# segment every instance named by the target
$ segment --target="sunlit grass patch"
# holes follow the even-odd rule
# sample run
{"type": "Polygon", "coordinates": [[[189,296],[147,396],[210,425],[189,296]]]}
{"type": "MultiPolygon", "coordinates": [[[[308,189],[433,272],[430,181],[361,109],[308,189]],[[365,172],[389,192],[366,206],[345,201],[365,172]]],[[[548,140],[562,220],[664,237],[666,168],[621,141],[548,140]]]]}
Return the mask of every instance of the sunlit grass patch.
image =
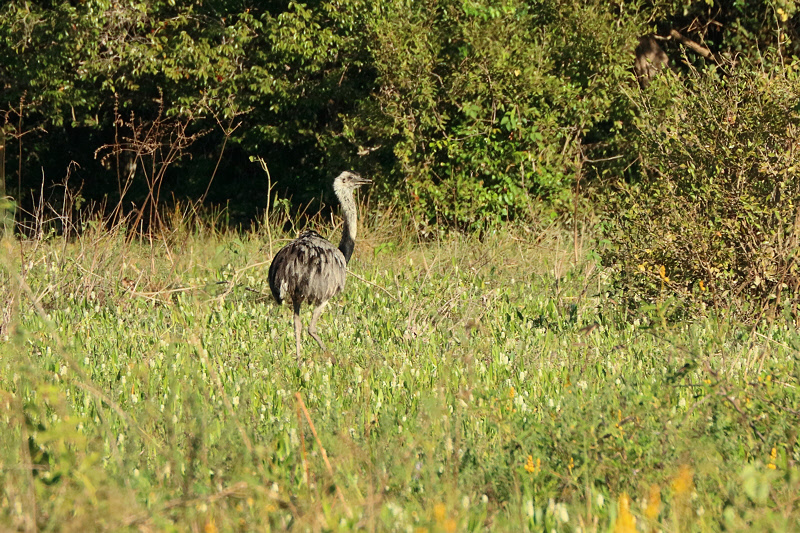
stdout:
{"type": "Polygon", "coordinates": [[[0,349],[0,407],[9,430],[2,433],[2,519],[18,528],[94,525],[99,528],[270,529],[440,531],[491,530],[693,530],[791,528],[798,524],[797,333],[787,328],[748,330],[709,320],[663,328],[646,314],[629,318],[604,296],[602,274],[590,257],[576,264],[570,239],[555,231],[533,237],[521,228],[476,238],[456,234],[426,241],[401,234],[393,244],[390,226],[367,227],[352,264],[347,288],[320,322],[320,332],[336,357],[331,362],[308,343],[304,362],[295,361],[290,310],[272,305],[266,283],[268,234],[175,233],[168,242],[141,243],[98,233],[91,242],[3,243],[15,252],[3,256],[3,302],[11,310],[0,349]]]}

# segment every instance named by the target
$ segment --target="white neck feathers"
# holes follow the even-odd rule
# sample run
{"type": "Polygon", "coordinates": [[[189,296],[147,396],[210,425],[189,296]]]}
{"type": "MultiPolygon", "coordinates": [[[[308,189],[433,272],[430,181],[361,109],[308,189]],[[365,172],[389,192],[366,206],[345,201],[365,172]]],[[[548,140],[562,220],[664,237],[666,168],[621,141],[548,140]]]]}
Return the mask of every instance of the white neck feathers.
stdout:
{"type": "Polygon", "coordinates": [[[343,220],[343,232],[339,247],[348,262],[352,254],[357,234],[357,209],[352,189],[344,186],[337,180],[334,184],[334,191],[341,205],[343,220]]]}

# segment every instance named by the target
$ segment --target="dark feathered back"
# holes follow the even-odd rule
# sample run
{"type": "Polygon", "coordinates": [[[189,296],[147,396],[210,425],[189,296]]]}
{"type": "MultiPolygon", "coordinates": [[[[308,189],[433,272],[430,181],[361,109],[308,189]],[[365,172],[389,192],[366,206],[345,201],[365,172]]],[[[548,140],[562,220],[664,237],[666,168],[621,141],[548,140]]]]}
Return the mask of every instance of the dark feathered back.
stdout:
{"type": "Polygon", "coordinates": [[[305,302],[314,305],[327,301],[345,288],[346,262],[343,253],[314,231],[307,231],[279,251],[270,266],[268,278],[271,291],[278,304],[288,299],[294,302],[305,302]]]}

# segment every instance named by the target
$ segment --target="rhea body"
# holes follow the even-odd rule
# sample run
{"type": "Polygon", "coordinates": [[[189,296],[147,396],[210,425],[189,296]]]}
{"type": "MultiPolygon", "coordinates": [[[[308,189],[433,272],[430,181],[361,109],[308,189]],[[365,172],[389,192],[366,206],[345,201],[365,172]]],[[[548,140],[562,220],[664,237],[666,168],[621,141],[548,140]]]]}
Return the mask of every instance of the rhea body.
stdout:
{"type": "Polygon", "coordinates": [[[355,188],[372,182],[351,171],[344,171],[334,179],[334,190],[341,207],[343,219],[343,228],[341,240],[337,247],[314,231],[307,231],[278,251],[270,266],[268,278],[271,291],[279,305],[285,300],[291,301],[293,306],[296,349],[298,360],[301,355],[301,339],[303,326],[300,314],[301,306],[304,302],[313,307],[312,315],[308,330],[309,335],[317,342],[322,350],[327,351],[317,332],[317,322],[329,299],[341,292],[345,287],[346,267],[353,253],[357,231],[357,208],[353,195],[355,188]]]}

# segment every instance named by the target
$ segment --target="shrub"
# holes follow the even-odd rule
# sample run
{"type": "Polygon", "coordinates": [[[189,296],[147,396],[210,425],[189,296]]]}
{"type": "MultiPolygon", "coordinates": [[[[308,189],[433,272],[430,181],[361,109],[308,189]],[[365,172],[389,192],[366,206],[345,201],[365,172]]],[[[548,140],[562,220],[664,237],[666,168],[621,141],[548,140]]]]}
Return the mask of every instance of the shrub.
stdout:
{"type": "Polygon", "coordinates": [[[683,81],[669,75],[661,77],[648,91],[633,98],[639,109],[637,149],[640,154],[641,182],[619,184],[609,196],[609,215],[603,230],[613,244],[604,254],[605,263],[614,266],[617,286],[632,302],[661,301],[670,296],[692,307],[712,306],[744,319],[757,320],[784,308],[795,315],[800,284],[796,254],[800,228],[798,159],[799,153],[800,81],[794,69],[768,68],[745,61],[738,65],[727,65],[727,76],[717,69],[693,70],[683,81]]]}
{"type": "Polygon", "coordinates": [[[636,14],[626,14],[600,2],[570,3],[554,0],[533,4],[511,0],[498,5],[483,1],[458,1],[409,5],[405,2],[389,2],[367,23],[372,40],[371,53],[377,74],[379,112],[352,117],[352,130],[369,139],[382,139],[392,145],[401,189],[424,219],[439,221],[465,229],[510,219],[527,211],[531,197],[542,198],[557,207],[569,203],[587,137],[608,143],[615,138],[606,126],[628,110],[620,106],[619,85],[632,81],[630,67],[637,29],[636,14]]]}

